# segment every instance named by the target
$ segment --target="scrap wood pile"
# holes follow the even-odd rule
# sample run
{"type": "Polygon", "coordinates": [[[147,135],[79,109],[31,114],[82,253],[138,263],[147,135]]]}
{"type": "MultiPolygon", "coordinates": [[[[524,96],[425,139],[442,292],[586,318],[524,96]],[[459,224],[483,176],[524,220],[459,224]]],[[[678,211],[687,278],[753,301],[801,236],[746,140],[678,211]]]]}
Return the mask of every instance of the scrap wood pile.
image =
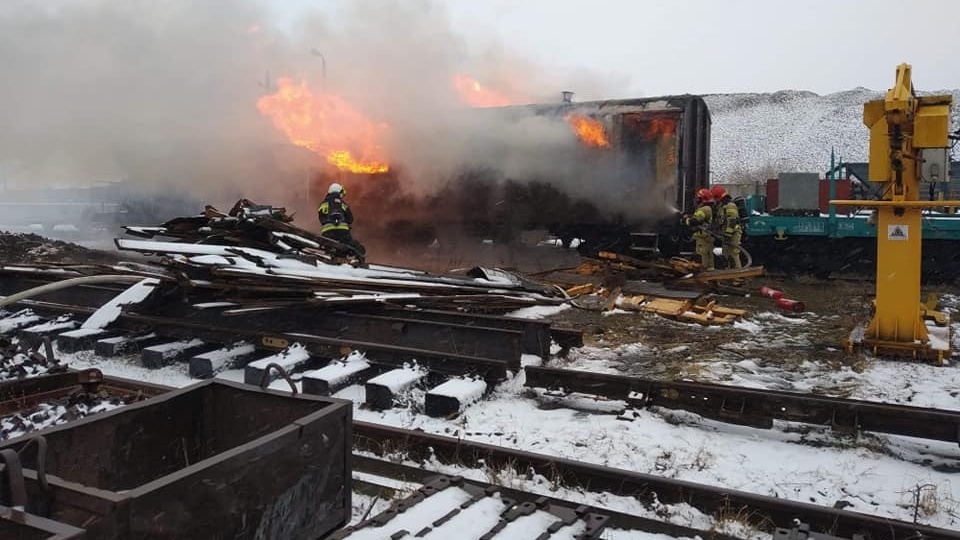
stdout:
{"type": "Polygon", "coordinates": [[[650,261],[643,260],[616,253],[600,251],[597,259],[590,259],[585,264],[594,267],[596,273],[601,267],[607,271],[616,271],[624,273],[629,277],[644,278],[651,276],[651,272],[655,272],[666,281],[677,287],[702,287],[706,285],[716,286],[724,281],[731,281],[735,282],[744,279],[763,275],[765,269],[761,266],[751,266],[739,269],[722,269],[705,271],[700,263],[681,257],[673,257],[650,261]]]}
{"type": "Polygon", "coordinates": [[[475,268],[462,275],[438,275],[410,269],[364,264],[338,256],[337,251],[342,245],[294,226],[284,209],[259,205],[241,199],[227,215],[208,206],[202,216],[173,219],[158,227],[125,227],[128,232],[141,238],[168,237],[177,241],[116,239],[118,249],[162,256],[162,270],[144,275],[178,283],[197,307],[227,307],[226,314],[291,307],[357,305],[387,303],[416,307],[496,312],[541,304],[558,304],[564,301],[562,290],[530,281],[497,269],[475,268]]]}
{"type": "MultiPolygon", "coordinates": [[[[680,321],[704,324],[728,324],[745,315],[745,310],[721,306],[715,301],[702,301],[703,292],[686,287],[676,288],[677,282],[666,281],[667,285],[640,279],[628,279],[628,277],[643,278],[649,274],[635,274],[638,264],[631,264],[630,258],[614,254],[601,253],[602,260],[588,259],[571,272],[557,273],[546,276],[544,280],[563,289],[567,295],[575,299],[573,304],[584,308],[583,297],[595,298],[596,309],[608,312],[617,309],[652,313],[680,321]]],[[[646,268],[677,273],[695,269],[681,258],[667,262],[650,263],[646,268]]]]}

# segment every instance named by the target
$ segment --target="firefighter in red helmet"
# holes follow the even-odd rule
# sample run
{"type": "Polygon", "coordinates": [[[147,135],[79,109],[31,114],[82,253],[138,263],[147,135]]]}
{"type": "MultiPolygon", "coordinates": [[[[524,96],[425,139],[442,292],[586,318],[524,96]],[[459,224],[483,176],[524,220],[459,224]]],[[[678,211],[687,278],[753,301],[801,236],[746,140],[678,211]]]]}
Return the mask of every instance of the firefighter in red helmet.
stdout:
{"type": "Polygon", "coordinates": [[[695,192],[697,207],[693,214],[686,219],[686,225],[692,229],[696,253],[700,256],[701,264],[706,271],[715,270],[713,253],[714,239],[709,229],[713,226],[713,208],[712,204],[713,198],[710,190],[703,188],[695,192]]]}
{"type": "Polygon", "coordinates": [[[722,186],[712,186],[711,193],[716,206],[715,213],[715,225],[717,230],[722,237],[722,254],[727,263],[727,268],[738,269],[742,268],[740,253],[740,246],[742,235],[739,210],[736,204],[722,186]]]}

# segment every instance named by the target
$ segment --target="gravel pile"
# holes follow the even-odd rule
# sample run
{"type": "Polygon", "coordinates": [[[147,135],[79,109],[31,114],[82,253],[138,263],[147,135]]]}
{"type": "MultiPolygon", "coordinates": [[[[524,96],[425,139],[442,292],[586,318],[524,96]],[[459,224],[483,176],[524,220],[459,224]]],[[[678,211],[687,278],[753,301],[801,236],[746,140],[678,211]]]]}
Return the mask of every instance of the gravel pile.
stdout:
{"type": "Polygon", "coordinates": [[[32,262],[82,263],[114,263],[118,258],[115,254],[93,250],[71,243],[51,239],[30,233],[12,233],[0,231],[0,260],[5,264],[18,264],[32,262]]]}

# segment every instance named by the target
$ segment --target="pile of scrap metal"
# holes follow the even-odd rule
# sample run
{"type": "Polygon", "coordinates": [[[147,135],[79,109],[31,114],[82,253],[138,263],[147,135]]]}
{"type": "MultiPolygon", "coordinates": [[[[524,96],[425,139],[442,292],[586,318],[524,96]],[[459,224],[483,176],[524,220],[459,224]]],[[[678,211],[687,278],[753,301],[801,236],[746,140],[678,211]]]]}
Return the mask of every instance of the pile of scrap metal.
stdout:
{"type": "Polygon", "coordinates": [[[501,312],[533,305],[562,303],[565,297],[560,289],[530,281],[497,269],[476,268],[459,275],[438,275],[410,269],[370,264],[351,264],[336,255],[328,240],[293,226],[283,208],[257,205],[242,199],[226,216],[209,207],[202,216],[173,219],[159,227],[125,227],[129,233],[142,238],[161,236],[177,238],[172,242],[135,239],[116,239],[117,249],[162,256],[161,265],[149,271],[138,269],[131,272],[179,285],[177,293],[198,307],[214,305],[229,314],[293,307],[389,304],[422,308],[501,312]]]}
{"type": "Polygon", "coordinates": [[[209,204],[205,207],[203,213],[197,216],[174,218],[157,227],[125,226],[127,234],[150,239],[156,236],[175,238],[183,242],[251,247],[273,252],[294,255],[302,259],[339,263],[346,263],[356,266],[363,266],[364,257],[352,247],[323,236],[317,235],[292,225],[293,216],[287,214],[285,208],[257,204],[247,199],[241,199],[225,214],[209,204]]]}
{"type": "MultiPolygon", "coordinates": [[[[4,336],[0,336],[0,383],[6,380],[17,379],[24,377],[65,371],[66,367],[58,362],[53,354],[50,341],[46,340],[42,342],[29,343],[25,341],[14,342],[4,336]],[[41,345],[45,346],[45,354],[38,351],[41,345]]],[[[13,315],[13,319],[22,314],[18,313],[13,315]]],[[[29,317],[28,312],[24,312],[25,318],[29,317]]]]}

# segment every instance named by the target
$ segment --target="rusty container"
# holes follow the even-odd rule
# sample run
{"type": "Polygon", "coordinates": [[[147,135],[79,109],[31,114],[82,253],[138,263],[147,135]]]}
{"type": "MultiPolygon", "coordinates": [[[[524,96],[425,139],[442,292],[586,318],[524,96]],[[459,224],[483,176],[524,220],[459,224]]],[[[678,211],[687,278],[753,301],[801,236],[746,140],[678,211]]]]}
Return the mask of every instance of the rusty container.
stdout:
{"type": "Polygon", "coordinates": [[[46,443],[46,490],[37,475],[37,452],[24,448],[30,436],[6,441],[0,448],[22,449],[28,503],[27,510],[59,522],[86,529],[89,538],[118,539],[220,538],[243,539],[292,538],[320,538],[345,524],[351,515],[351,474],[352,406],[348,401],[316,396],[296,395],[215,379],[177,390],[124,407],[32,434],[42,436],[46,443]]]}

